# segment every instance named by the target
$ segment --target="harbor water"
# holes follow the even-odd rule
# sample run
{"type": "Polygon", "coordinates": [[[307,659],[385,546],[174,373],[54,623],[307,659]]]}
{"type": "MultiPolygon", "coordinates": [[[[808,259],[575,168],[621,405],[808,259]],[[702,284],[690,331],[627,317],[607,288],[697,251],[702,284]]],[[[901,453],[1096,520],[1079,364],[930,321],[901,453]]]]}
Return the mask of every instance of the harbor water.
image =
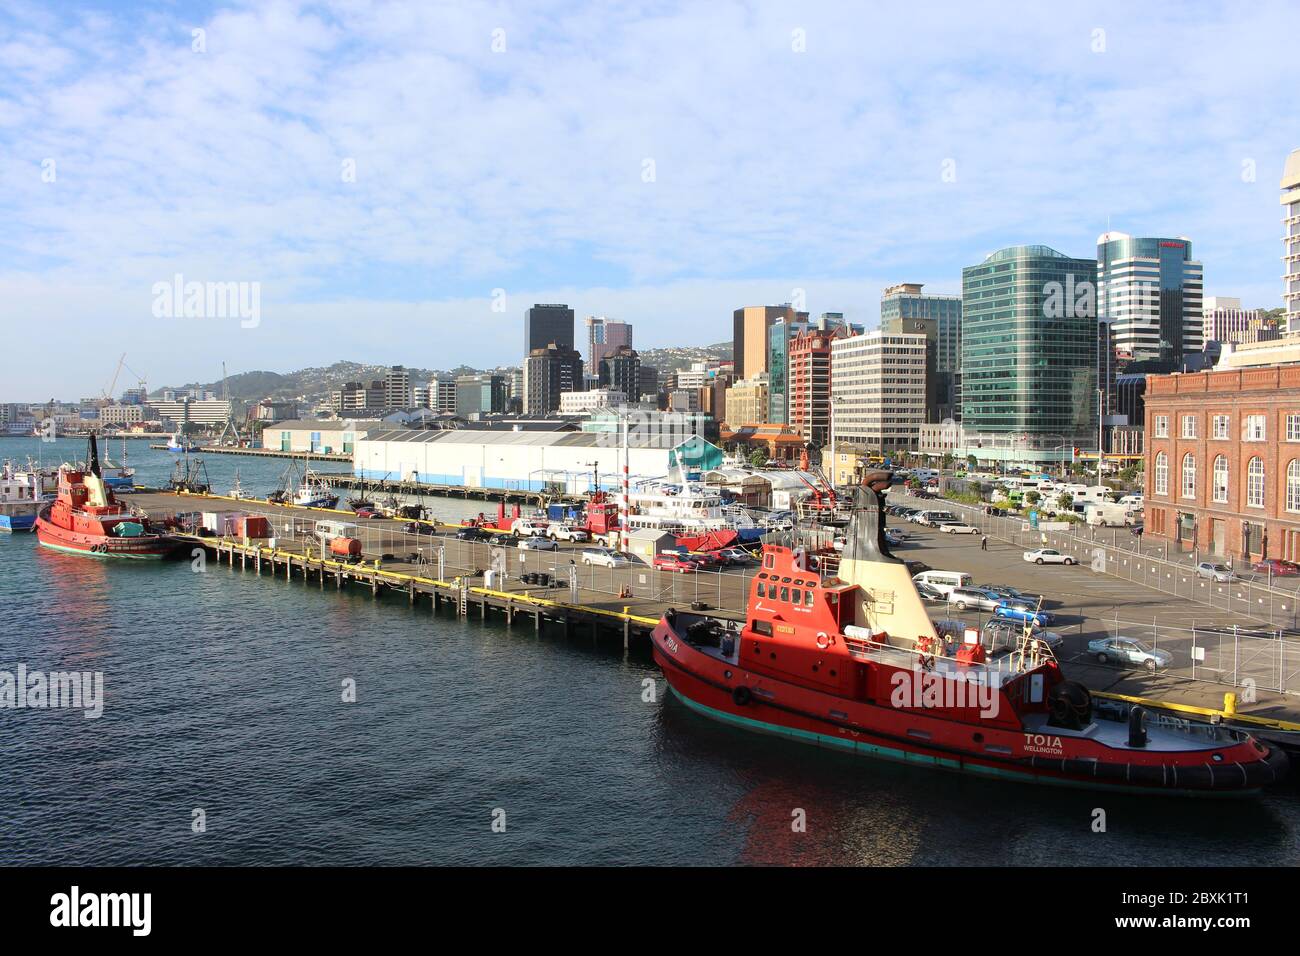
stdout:
{"type": "MultiPolygon", "coordinates": [[[[999,783],[846,756],[727,728],[697,716],[673,699],[648,656],[582,637],[433,614],[429,607],[306,586],[212,565],[109,563],[42,550],[31,535],[0,536],[0,670],[103,672],[103,715],[89,720],[78,710],[0,709],[0,860],[7,864],[655,864],[1294,865],[1300,862],[1300,789],[1292,782],[1256,798],[1197,800],[1117,795],[999,783]]],[[[284,461],[215,455],[204,458],[215,491],[225,492],[239,469],[243,489],[264,494],[276,486],[284,461]]],[[[82,443],[4,439],[0,456],[56,463],[82,455],[82,443]]],[[[132,441],[129,456],[140,483],[164,484],[175,458],[132,441]]],[[[448,520],[495,506],[430,498],[434,511],[448,520]]]]}

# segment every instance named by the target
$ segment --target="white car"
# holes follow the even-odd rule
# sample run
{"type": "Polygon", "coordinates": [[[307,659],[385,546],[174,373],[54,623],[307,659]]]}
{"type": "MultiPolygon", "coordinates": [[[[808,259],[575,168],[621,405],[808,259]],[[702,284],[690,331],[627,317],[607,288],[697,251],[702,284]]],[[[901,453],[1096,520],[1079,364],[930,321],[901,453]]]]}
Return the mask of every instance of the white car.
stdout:
{"type": "Polygon", "coordinates": [[[590,536],[586,530],[562,524],[552,524],[547,527],[545,534],[552,539],[573,542],[587,542],[590,536]]]}
{"type": "Polygon", "coordinates": [[[943,522],[938,527],[941,532],[951,534],[975,534],[979,533],[979,529],[973,526],[959,522],[943,522]]]}
{"type": "Polygon", "coordinates": [[[1076,561],[1073,557],[1063,554],[1056,550],[1048,548],[1042,548],[1031,551],[1023,552],[1023,560],[1040,565],[1049,564],[1075,565],[1076,561]]]}
{"type": "Polygon", "coordinates": [[[520,517],[512,522],[510,530],[515,534],[521,537],[529,537],[542,536],[547,533],[548,523],[520,517]]]}
{"type": "Polygon", "coordinates": [[[559,547],[558,543],[541,535],[521,538],[518,545],[518,550],[525,551],[535,550],[538,551],[557,551],[559,547]]]}
{"type": "Polygon", "coordinates": [[[581,556],[582,564],[590,566],[600,566],[612,568],[630,565],[630,560],[625,554],[605,548],[594,547],[583,549],[581,556]]]}

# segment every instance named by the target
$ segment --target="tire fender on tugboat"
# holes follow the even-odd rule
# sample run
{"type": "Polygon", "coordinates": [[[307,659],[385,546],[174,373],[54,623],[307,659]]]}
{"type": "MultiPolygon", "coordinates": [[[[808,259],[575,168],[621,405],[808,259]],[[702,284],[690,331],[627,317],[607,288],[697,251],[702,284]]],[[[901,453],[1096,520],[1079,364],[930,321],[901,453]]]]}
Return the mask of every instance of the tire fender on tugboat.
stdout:
{"type": "Polygon", "coordinates": [[[732,699],[735,704],[742,707],[748,705],[752,700],[753,694],[748,686],[741,685],[734,688],[732,692],[732,699]]]}

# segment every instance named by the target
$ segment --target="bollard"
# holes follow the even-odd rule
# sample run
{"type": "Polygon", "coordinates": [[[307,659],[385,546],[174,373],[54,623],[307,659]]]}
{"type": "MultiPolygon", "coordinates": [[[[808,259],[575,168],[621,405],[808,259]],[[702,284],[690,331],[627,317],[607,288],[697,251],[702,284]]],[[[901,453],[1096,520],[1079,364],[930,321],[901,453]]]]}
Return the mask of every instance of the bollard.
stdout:
{"type": "Polygon", "coordinates": [[[1234,715],[1237,713],[1236,708],[1236,702],[1237,698],[1235,692],[1225,692],[1224,697],[1224,703],[1223,710],[1226,715],[1234,715]]]}

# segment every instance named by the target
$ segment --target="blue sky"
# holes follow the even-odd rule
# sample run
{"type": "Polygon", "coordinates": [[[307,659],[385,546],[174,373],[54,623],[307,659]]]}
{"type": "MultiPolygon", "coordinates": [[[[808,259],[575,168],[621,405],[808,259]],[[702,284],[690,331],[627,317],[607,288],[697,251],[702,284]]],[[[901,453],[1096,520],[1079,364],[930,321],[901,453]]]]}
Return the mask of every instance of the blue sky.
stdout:
{"type": "Polygon", "coordinates": [[[576,311],[632,320],[640,347],[728,340],[732,308],[788,300],[801,289],[811,312],[838,311],[872,325],[884,285],[919,280],[935,291],[959,293],[961,268],[1008,244],[1042,243],[1086,257],[1106,227],[1139,235],[1191,236],[1211,295],[1239,295],[1251,307],[1280,305],[1278,178],[1287,152],[1300,145],[1286,3],[1015,4],[605,3],[29,3],[0,0],[0,323],[17,349],[42,361],[5,362],[0,401],[92,396],[109,381],[120,353],[155,385],[217,378],[221,368],[287,370],[345,359],[426,367],[518,363],[523,310],[534,301],[568,301],[576,311]],[[152,288],[179,273],[188,281],[259,283],[261,320],[155,317],[152,288]]]}

